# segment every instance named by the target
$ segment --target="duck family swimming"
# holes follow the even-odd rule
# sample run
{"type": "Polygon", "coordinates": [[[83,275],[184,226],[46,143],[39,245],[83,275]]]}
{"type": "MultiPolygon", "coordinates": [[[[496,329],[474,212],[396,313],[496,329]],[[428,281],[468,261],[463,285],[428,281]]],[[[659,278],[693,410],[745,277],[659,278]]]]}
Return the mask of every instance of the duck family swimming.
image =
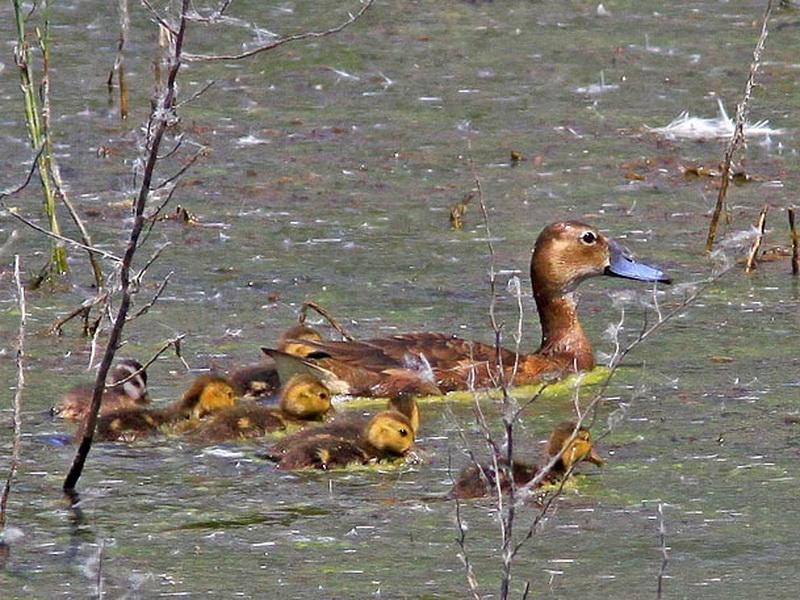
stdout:
{"type": "Polygon", "coordinates": [[[279,370],[303,368],[317,373],[334,393],[358,396],[392,396],[398,392],[434,395],[456,390],[496,387],[501,380],[510,385],[527,385],[564,376],[569,373],[591,370],[596,365],[592,347],[578,319],[576,289],[587,278],[604,275],[649,282],[670,283],[670,279],[659,269],[634,261],[620,245],[593,226],[575,221],[562,221],[546,226],[535,242],[530,264],[531,283],[541,325],[541,345],[535,353],[523,354],[441,333],[417,332],[359,341],[302,340],[305,356],[301,357],[265,347],[264,352],[276,360],[279,370]]]}

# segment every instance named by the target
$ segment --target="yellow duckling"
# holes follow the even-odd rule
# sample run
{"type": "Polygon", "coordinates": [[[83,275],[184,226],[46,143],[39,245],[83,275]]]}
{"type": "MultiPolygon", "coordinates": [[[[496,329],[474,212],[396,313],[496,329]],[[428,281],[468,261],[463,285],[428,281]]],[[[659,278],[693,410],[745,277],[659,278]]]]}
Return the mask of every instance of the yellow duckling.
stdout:
{"type": "MultiPolygon", "coordinates": [[[[147,387],[147,373],[138,361],[131,359],[126,359],[121,361],[111,370],[110,381],[102,398],[99,414],[101,416],[120,409],[140,407],[149,403],[150,399],[147,387]]],[[[92,386],[80,385],[63,394],[58,404],[51,409],[52,415],[70,422],[80,422],[84,421],[90,409],[93,392],[92,386]]]]}
{"type": "MultiPolygon", "coordinates": [[[[551,434],[546,452],[550,458],[561,455],[550,470],[542,478],[537,487],[545,484],[558,482],[570,473],[576,463],[584,460],[600,466],[605,462],[602,458],[595,454],[588,429],[581,427],[576,431],[576,422],[565,422],[558,425],[551,434]]],[[[498,485],[498,472],[490,465],[473,465],[462,472],[447,497],[463,499],[482,497],[495,493],[498,485]]],[[[516,461],[512,462],[511,469],[507,468],[507,462],[503,460],[500,464],[499,481],[499,486],[502,493],[508,493],[511,486],[509,475],[513,477],[514,487],[520,488],[529,484],[539,475],[542,467],[516,461]]]]}
{"type": "Polygon", "coordinates": [[[218,375],[206,374],[198,377],[186,391],[182,399],[160,408],[135,408],[123,409],[107,414],[98,420],[95,435],[99,441],[134,441],[151,435],[159,431],[171,428],[184,428],[212,413],[233,406],[236,401],[236,393],[228,379],[218,375]]]}
{"type": "MultiPolygon", "coordinates": [[[[273,359],[266,359],[260,363],[246,366],[233,371],[230,376],[232,383],[240,396],[248,398],[259,398],[266,397],[276,394],[281,386],[279,377],[273,359]]],[[[299,324],[288,329],[279,336],[277,348],[284,353],[306,358],[314,350],[304,343],[308,341],[323,341],[322,335],[314,329],[303,324],[299,324]]]]}
{"type": "Polygon", "coordinates": [[[278,468],[284,470],[317,469],[327,470],[346,466],[350,464],[364,464],[403,457],[413,448],[416,430],[408,416],[395,410],[385,410],[370,418],[363,415],[357,415],[340,418],[321,426],[297,432],[285,438],[258,456],[278,462],[278,468]]]}
{"type": "MultiPolygon", "coordinates": [[[[294,446],[305,443],[313,438],[332,438],[349,440],[359,438],[368,427],[373,415],[362,412],[349,412],[339,415],[325,424],[296,431],[278,441],[270,447],[257,454],[257,456],[277,462],[294,446]]],[[[420,422],[418,404],[414,396],[401,396],[389,399],[386,410],[387,413],[399,413],[407,419],[414,433],[418,432],[420,422]]]]}
{"type": "Polygon", "coordinates": [[[190,434],[193,440],[202,443],[216,443],[233,439],[246,439],[262,436],[269,432],[286,429],[288,423],[298,423],[321,419],[332,410],[330,391],[315,376],[303,373],[294,375],[282,389],[278,407],[264,405],[249,401],[240,402],[234,406],[218,411],[208,420],[199,424],[190,434]]]}

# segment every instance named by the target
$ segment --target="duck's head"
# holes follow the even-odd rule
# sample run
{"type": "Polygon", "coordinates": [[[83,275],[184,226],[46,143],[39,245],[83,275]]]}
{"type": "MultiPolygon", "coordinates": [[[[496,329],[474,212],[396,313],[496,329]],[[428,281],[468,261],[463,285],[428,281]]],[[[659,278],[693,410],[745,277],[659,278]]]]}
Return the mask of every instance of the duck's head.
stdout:
{"type": "Polygon", "coordinates": [[[556,427],[552,433],[548,442],[547,453],[551,458],[563,451],[561,458],[565,472],[575,464],[582,461],[590,462],[601,467],[605,462],[603,458],[595,454],[589,430],[583,427],[578,428],[574,438],[573,433],[576,429],[576,422],[563,422],[556,427]]]}
{"type": "Polygon", "coordinates": [[[291,377],[281,391],[280,400],[280,407],[285,413],[298,419],[309,420],[319,419],[332,409],[331,394],[327,387],[314,375],[307,373],[298,373],[291,377]]]}
{"type": "Polygon", "coordinates": [[[571,293],[581,281],[592,276],[606,275],[644,281],[669,283],[670,279],[661,271],[653,267],[634,261],[624,248],[592,226],[576,221],[562,221],[551,224],[544,229],[536,240],[531,261],[531,277],[535,295],[562,295],[571,293]]]}
{"type": "Polygon", "coordinates": [[[279,338],[278,343],[278,349],[288,354],[304,357],[311,353],[316,351],[316,349],[303,343],[304,340],[313,341],[323,341],[322,335],[312,328],[303,324],[299,324],[285,331],[279,338]]]}
{"type": "Polygon", "coordinates": [[[143,367],[138,361],[131,359],[124,359],[118,363],[112,371],[111,376],[111,382],[107,387],[120,390],[124,395],[137,403],[142,404],[148,403],[150,399],[147,387],[147,374],[143,367]]]}
{"type": "Polygon", "coordinates": [[[190,418],[199,418],[222,409],[234,406],[237,398],[236,393],[230,381],[221,375],[206,374],[198,377],[186,391],[181,402],[181,406],[190,418]]]}
{"type": "Polygon", "coordinates": [[[415,431],[410,420],[400,412],[390,410],[381,412],[374,416],[366,426],[365,435],[367,442],[382,452],[400,456],[404,455],[413,447],[415,431]]]}

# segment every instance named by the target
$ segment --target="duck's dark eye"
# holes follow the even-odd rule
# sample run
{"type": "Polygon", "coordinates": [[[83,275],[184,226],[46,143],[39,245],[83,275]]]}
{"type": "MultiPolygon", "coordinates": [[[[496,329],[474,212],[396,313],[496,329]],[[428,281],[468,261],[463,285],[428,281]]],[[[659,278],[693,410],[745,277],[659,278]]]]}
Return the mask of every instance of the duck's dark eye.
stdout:
{"type": "Polygon", "coordinates": [[[581,241],[589,245],[594,244],[597,240],[597,236],[594,232],[590,231],[586,231],[580,236],[581,241]]]}
{"type": "Polygon", "coordinates": [[[404,428],[401,428],[398,432],[401,437],[405,437],[408,435],[408,431],[404,428]]]}

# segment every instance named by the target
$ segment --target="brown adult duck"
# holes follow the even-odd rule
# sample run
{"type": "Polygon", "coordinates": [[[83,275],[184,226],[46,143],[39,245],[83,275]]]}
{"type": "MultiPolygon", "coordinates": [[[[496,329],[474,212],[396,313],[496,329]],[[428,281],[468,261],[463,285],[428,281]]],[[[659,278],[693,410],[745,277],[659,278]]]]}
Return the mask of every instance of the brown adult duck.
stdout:
{"type": "MultiPolygon", "coordinates": [[[[107,388],[103,395],[99,412],[100,416],[125,408],[132,408],[144,406],[150,402],[147,386],[147,373],[138,361],[131,359],[123,359],[111,371],[107,388]]],[[[70,422],[80,422],[85,420],[91,406],[93,391],[91,386],[81,385],[73,388],[63,394],[58,404],[51,409],[52,415],[70,422]]]]}
{"type": "MultiPolygon", "coordinates": [[[[303,347],[315,349],[300,360],[304,368],[317,370],[334,393],[364,396],[390,396],[399,390],[420,395],[495,386],[498,380],[498,365],[502,365],[504,380],[513,385],[527,385],[594,368],[595,361],[591,345],[578,320],[576,290],[583,280],[595,276],[606,275],[643,281],[670,283],[668,277],[660,270],[634,261],[621,246],[592,226],[574,221],[562,221],[547,226],[538,237],[533,250],[530,267],[532,286],[542,331],[541,345],[535,353],[519,354],[505,349],[498,351],[493,345],[476,342],[441,333],[416,332],[362,341],[307,340],[303,347]]],[[[276,350],[264,348],[265,352],[288,370],[296,367],[298,359],[276,350]]]]}
{"type": "Polygon", "coordinates": [[[200,423],[189,432],[190,439],[201,443],[217,443],[230,440],[260,437],[270,432],[286,429],[288,424],[302,424],[312,421],[319,421],[332,411],[330,392],[318,378],[308,373],[301,373],[293,376],[281,390],[278,406],[268,406],[252,401],[242,401],[233,406],[216,412],[208,419],[200,423]]]}
{"type": "MultiPolygon", "coordinates": [[[[513,461],[509,469],[507,461],[501,459],[498,479],[498,472],[492,465],[474,465],[463,470],[447,497],[450,498],[466,499],[486,496],[495,493],[498,487],[503,494],[509,493],[512,478],[516,489],[532,484],[544,467],[513,461]]],[[[592,445],[590,432],[585,427],[576,428],[576,422],[565,422],[558,425],[551,434],[546,452],[549,458],[559,457],[553,465],[541,478],[535,487],[560,481],[571,472],[576,463],[586,461],[601,466],[605,461],[595,453],[592,445]]]]}
{"type": "Polygon", "coordinates": [[[160,431],[188,428],[198,420],[217,411],[233,406],[237,399],[235,391],[227,378],[218,375],[206,374],[197,377],[184,394],[182,399],[160,408],[129,408],[112,412],[100,418],[97,423],[95,437],[101,441],[133,441],[150,436],[160,431]]]}

